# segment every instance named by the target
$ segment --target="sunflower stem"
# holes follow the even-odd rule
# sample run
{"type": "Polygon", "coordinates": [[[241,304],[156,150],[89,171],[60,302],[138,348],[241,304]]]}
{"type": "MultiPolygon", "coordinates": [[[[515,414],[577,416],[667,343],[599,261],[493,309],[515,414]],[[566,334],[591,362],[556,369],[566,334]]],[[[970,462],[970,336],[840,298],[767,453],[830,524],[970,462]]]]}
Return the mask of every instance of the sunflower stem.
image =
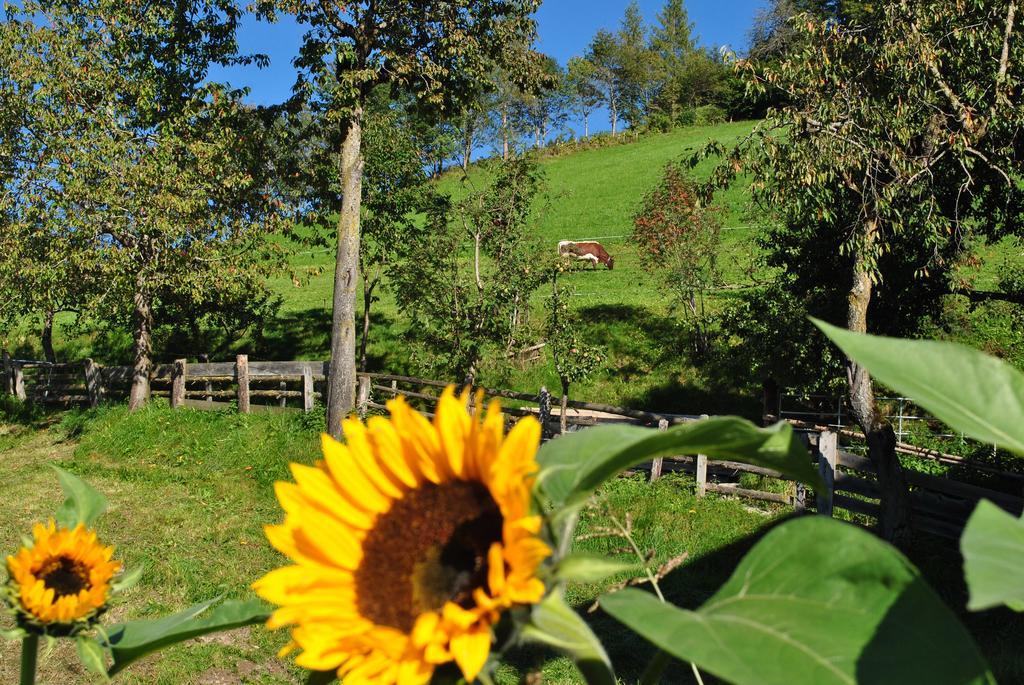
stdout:
{"type": "Polygon", "coordinates": [[[30,632],[22,639],[22,653],[21,664],[20,685],[35,685],[35,680],[37,663],[39,640],[39,636],[30,632]]]}

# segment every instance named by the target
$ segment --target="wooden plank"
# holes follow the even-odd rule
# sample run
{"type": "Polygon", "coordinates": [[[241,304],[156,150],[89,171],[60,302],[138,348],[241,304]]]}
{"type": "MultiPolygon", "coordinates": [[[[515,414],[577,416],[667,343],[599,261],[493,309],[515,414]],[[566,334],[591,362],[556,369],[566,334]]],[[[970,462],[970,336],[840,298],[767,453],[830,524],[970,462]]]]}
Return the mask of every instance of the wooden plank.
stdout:
{"type": "Polygon", "coordinates": [[[852,493],[877,499],[881,497],[876,482],[849,475],[841,472],[836,474],[834,482],[834,490],[852,493]]]}
{"type": "MultiPolygon", "coordinates": [[[[209,355],[205,354],[198,355],[198,360],[200,364],[205,364],[209,363],[209,355]]],[[[212,392],[213,388],[213,384],[212,380],[207,379],[204,383],[204,389],[209,392],[212,392]]],[[[208,402],[213,400],[212,396],[207,395],[205,398],[208,402]]],[[[194,372],[194,366],[193,369],[189,369],[194,372]]]]}
{"type": "Polygon", "coordinates": [[[777,471],[770,469],[740,462],[715,460],[709,462],[709,465],[720,470],[729,470],[738,472],[749,473],[772,478],[783,479],[783,474],[777,471]]]}
{"type": "Polygon", "coordinates": [[[262,376],[268,376],[273,377],[282,376],[297,380],[301,378],[304,368],[311,368],[315,376],[326,378],[329,366],[329,362],[317,361],[290,361],[286,362],[264,361],[252,361],[250,365],[250,377],[254,378],[262,376]]]}
{"type": "Polygon", "coordinates": [[[964,526],[938,520],[925,516],[915,516],[911,517],[911,527],[917,530],[953,540],[960,540],[964,526]]]}
{"type": "Polygon", "coordinates": [[[904,478],[908,484],[930,490],[971,500],[989,499],[1015,515],[1019,515],[1024,509],[1024,499],[1005,493],[941,477],[904,469],[904,478]]]}
{"type": "Polygon", "coordinates": [[[180,408],[183,404],[185,398],[185,394],[187,371],[187,359],[179,359],[174,362],[174,371],[172,377],[172,386],[170,398],[170,405],[172,409],[180,408]]]}
{"type": "Polygon", "coordinates": [[[862,514],[872,516],[877,518],[881,507],[877,504],[870,503],[840,494],[834,494],[831,501],[831,505],[835,507],[862,514]]]}
{"type": "Polygon", "coordinates": [[[14,363],[12,366],[12,374],[14,393],[19,400],[25,401],[27,398],[25,386],[23,369],[20,363],[14,363]]]}
{"type": "Polygon", "coordinates": [[[204,363],[200,362],[190,366],[189,373],[190,377],[194,378],[217,377],[227,377],[234,378],[235,364],[232,362],[208,362],[204,363]]]}
{"type": "Polygon", "coordinates": [[[129,366],[107,366],[101,368],[101,374],[104,381],[104,385],[108,388],[112,386],[123,385],[130,385],[133,373],[133,368],[129,366]]]}
{"type": "Polygon", "coordinates": [[[830,431],[824,431],[819,435],[818,446],[818,464],[819,474],[824,482],[824,489],[816,493],[817,510],[819,514],[831,517],[833,513],[834,491],[834,485],[838,456],[838,436],[830,431]]]}
{"type": "Polygon", "coordinates": [[[706,486],[707,491],[725,495],[734,496],[757,500],[774,502],[784,504],[790,504],[791,500],[790,496],[779,493],[772,493],[742,488],[733,484],[728,484],[708,483],[706,486]]]}
{"type": "Polygon", "coordinates": [[[703,497],[708,489],[707,472],[708,458],[704,455],[697,455],[696,460],[696,493],[697,497],[703,497]]]}
{"type": "Polygon", "coordinates": [[[315,400],[314,393],[314,386],[312,369],[308,366],[303,369],[302,378],[302,393],[303,411],[307,413],[313,410],[315,400]]]}
{"type": "Polygon", "coordinates": [[[869,459],[843,451],[839,451],[837,459],[837,463],[842,466],[866,473],[874,474],[876,472],[873,464],[869,459]]]}
{"type": "MultiPolygon", "coordinates": [[[[661,456],[653,460],[651,466],[650,478],[649,481],[654,482],[661,478],[663,468],[664,460],[661,456]]],[[[661,431],[666,431],[668,428],[668,420],[660,420],[658,428],[661,431]]]]}
{"type": "Polygon", "coordinates": [[[367,404],[370,398],[372,381],[367,375],[359,375],[358,380],[357,407],[358,415],[365,420],[367,413],[367,404]]]}
{"type": "Polygon", "coordinates": [[[237,394],[238,404],[238,411],[241,413],[250,413],[250,395],[249,378],[248,359],[247,355],[238,355],[236,361],[237,394]]]}
{"type": "Polygon", "coordinates": [[[104,391],[103,384],[103,379],[100,372],[100,368],[90,357],[84,360],[83,370],[90,406],[94,408],[98,407],[101,403],[104,391]]]}

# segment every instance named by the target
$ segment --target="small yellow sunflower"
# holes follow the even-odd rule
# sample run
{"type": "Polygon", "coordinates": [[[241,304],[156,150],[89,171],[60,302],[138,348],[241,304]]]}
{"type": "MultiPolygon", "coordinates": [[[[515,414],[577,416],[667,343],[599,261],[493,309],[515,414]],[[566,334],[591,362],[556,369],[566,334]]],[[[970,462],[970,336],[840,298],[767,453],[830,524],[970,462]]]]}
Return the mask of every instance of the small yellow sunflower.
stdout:
{"type": "Polygon", "coordinates": [[[345,445],[323,436],[324,461],[313,467],[292,464],[295,483],[276,483],[277,496],[286,514],[284,524],[266,528],[270,543],[296,563],[271,572],[253,585],[261,597],[280,606],[268,622],[269,629],[292,625],[292,642],[281,653],[300,648],[297,664],[313,671],[335,670],[347,684],[419,685],[428,681],[438,665],[454,661],[468,681],[473,681],[485,664],[491,648],[491,628],[507,608],[539,602],[546,590],[536,571],[552,550],[538,537],[542,519],[529,511],[541,425],[531,417],[524,418],[504,437],[502,414],[494,401],[483,416],[467,412],[468,392],[458,399],[449,387],[439,400],[433,424],[399,398],[388,402],[391,418],[373,417],[364,425],[354,418],[344,421],[345,445]]]}
{"type": "Polygon", "coordinates": [[[33,529],[34,544],[21,548],[15,555],[7,557],[7,566],[10,577],[9,590],[10,599],[25,621],[45,628],[89,621],[105,608],[108,598],[111,580],[121,568],[121,562],[111,560],[114,548],[99,543],[95,532],[80,524],[74,529],[59,528],[52,520],[47,525],[36,524],[33,529]]]}

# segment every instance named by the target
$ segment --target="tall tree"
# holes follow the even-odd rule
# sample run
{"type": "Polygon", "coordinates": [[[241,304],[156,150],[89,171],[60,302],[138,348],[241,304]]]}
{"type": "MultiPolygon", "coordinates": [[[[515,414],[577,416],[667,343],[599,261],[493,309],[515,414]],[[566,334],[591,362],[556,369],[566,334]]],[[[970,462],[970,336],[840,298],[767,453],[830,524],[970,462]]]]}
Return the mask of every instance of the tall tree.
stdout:
{"type": "Polygon", "coordinates": [[[325,3],[318,0],[262,0],[261,11],[272,16],[278,11],[292,13],[300,24],[308,27],[297,63],[303,71],[298,87],[329,74],[337,84],[325,108],[326,116],[341,130],[339,150],[341,186],[336,193],[342,200],[338,217],[327,421],[327,431],[336,437],[341,435],[341,421],[354,405],[355,379],[355,324],[363,171],[362,137],[366,100],[375,87],[384,84],[404,89],[426,103],[454,114],[463,102],[484,86],[495,67],[510,61],[506,46],[531,42],[535,29],[531,16],[538,0],[485,0],[469,3],[458,0],[399,2],[391,0],[363,0],[347,3],[325,3]]]}
{"type": "Polygon", "coordinates": [[[619,75],[622,118],[634,128],[646,121],[657,88],[658,78],[658,61],[656,53],[650,49],[648,37],[648,28],[644,20],[637,0],[633,0],[626,8],[616,40],[616,51],[618,55],[616,68],[619,75]]]}
{"type": "Polygon", "coordinates": [[[616,37],[608,31],[602,29],[596,33],[589,46],[585,59],[593,65],[595,69],[594,75],[595,81],[603,94],[605,103],[609,111],[612,136],[617,135],[617,126],[620,113],[620,103],[623,86],[621,78],[621,53],[616,37]]]}
{"type": "Polygon", "coordinates": [[[273,263],[263,236],[278,227],[280,201],[266,179],[260,120],[240,104],[240,94],[204,81],[211,63],[236,64],[234,34],[239,12],[229,1],[204,3],[156,2],[143,5],[97,0],[87,7],[78,3],[26,2],[4,24],[2,37],[5,59],[22,83],[36,162],[19,167],[27,186],[36,188],[19,228],[44,232],[51,245],[75,245],[67,258],[93,270],[104,287],[90,314],[132,329],[134,365],[129,407],[139,408],[149,396],[155,306],[164,295],[177,294],[199,302],[237,276],[255,284],[251,270],[263,271],[273,263]]]}
{"type": "Polygon", "coordinates": [[[589,138],[589,125],[590,117],[601,104],[603,100],[602,94],[596,83],[596,66],[584,57],[572,57],[567,64],[565,79],[565,86],[570,98],[574,110],[582,117],[584,124],[584,138],[589,138]]]}
{"type": "MultiPolygon", "coordinates": [[[[1014,179],[1024,174],[1024,156],[1018,134],[1024,118],[1014,96],[1024,76],[1024,62],[1017,47],[1019,31],[1017,0],[952,4],[935,0],[902,0],[885,5],[868,30],[802,14],[792,23],[800,41],[772,66],[746,65],[753,88],[782,88],[787,105],[771,115],[719,170],[717,180],[734,177],[739,169],[754,175],[757,198],[774,212],[782,229],[773,233],[771,259],[785,271],[777,286],[796,300],[818,305],[811,313],[843,321],[849,330],[904,334],[949,288],[953,269],[966,255],[969,238],[991,238],[1018,231],[1024,196],[1014,179]]],[[[877,407],[868,371],[850,359],[846,366],[852,413],[864,433],[883,493],[881,524],[886,537],[899,537],[906,529],[910,509],[892,430],[877,407]]]]}

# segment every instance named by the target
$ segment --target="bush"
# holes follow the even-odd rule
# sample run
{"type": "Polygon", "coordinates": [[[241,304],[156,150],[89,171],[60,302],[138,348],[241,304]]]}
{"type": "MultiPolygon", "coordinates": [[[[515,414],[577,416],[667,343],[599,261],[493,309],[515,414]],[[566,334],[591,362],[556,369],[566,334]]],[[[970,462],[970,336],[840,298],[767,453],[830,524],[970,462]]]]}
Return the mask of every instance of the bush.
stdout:
{"type": "Polygon", "coordinates": [[[694,119],[694,125],[700,126],[717,125],[725,122],[727,118],[725,110],[716,105],[710,104],[695,108],[693,111],[694,119]]]}

